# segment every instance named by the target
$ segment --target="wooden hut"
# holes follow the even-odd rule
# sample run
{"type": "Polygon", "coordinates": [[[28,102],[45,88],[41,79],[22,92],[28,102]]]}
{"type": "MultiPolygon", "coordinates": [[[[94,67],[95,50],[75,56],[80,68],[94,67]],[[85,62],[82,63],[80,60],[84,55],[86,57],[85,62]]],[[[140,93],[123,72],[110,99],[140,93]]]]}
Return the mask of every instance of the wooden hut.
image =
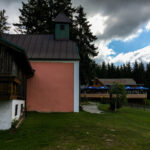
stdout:
{"type": "Polygon", "coordinates": [[[26,89],[27,79],[33,76],[33,71],[31,66],[28,60],[24,50],[21,48],[1,38],[0,39],[0,129],[7,129],[11,127],[11,122],[15,119],[19,119],[25,107],[26,93],[26,89]]]}

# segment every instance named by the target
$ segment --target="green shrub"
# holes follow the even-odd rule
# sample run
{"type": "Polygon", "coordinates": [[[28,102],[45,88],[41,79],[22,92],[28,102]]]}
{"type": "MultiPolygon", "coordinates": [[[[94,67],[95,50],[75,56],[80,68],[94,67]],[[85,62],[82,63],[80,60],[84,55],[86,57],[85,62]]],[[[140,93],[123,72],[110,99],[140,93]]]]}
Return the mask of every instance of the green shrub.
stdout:
{"type": "Polygon", "coordinates": [[[16,129],[16,127],[19,121],[15,119],[12,121],[12,129],[16,129]]]}
{"type": "Polygon", "coordinates": [[[126,91],[124,86],[120,84],[116,83],[115,82],[110,91],[110,110],[115,111],[117,110],[115,109],[118,109],[122,107],[122,106],[126,101],[126,91]]]}

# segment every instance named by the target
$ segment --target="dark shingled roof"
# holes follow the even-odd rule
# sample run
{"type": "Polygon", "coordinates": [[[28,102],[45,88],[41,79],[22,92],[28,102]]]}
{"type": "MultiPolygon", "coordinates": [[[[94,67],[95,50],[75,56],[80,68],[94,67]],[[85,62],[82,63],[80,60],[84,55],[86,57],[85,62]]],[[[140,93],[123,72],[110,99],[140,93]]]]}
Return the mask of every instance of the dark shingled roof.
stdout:
{"type": "Polygon", "coordinates": [[[24,50],[24,49],[21,48],[16,45],[15,44],[8,41],[2,38],[0,38],[0,48],[1,46],[2,45],[9,48],[8,50],[12,50],[10,51],[13,52],[13,55],[14,53],[17,60],[17,62],[21,65],[24,70],[26,75],[29,77],[31,77],[34,73],[30,63],[28,59],[24,50]]]}
{"type": "Polygon", "coordinates": [[[120,79],[97,79],[104,85],[113,85],[113,83],[118,83],[124,85],[136,85],[136,83],[133,79],[127,78],[121,79],[123,78],[118,78],[120,79]]]}
{"type": "Polygon", "coordinates": [[[61,23],[70,23],[71,22],[69,18],[62,12],[58,14],[54,20],[54,22],[61,23]]]}
{"type": "Polygon", "coordinates": [[[30,35],[12,34],[14,35],[9,34],[5,34],[1,36],[8,41],[26,50],[27,55],[30,60],[79,60],[79,55],[77,47],[76,42],[69,40],[54,40],[53,35],[30,35]]]}

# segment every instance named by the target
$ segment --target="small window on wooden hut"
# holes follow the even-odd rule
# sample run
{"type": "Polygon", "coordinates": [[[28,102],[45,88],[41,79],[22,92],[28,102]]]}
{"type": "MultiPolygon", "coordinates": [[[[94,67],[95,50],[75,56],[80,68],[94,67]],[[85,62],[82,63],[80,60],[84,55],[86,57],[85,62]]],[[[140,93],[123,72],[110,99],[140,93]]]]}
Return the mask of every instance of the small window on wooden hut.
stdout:
{"type": "Polygon", "coordinates": [[[13,62],[12,67],[12,74],[15,76],[17,76],[17,66],[15,62],[13,62]]]}
{"type": "Polygon", "coordinates": [[[17,116],[18,112],[18,105],[19,104],[15,105],[15,116],[17,116]]]}
{"type": "Polygon", "coordinates": [[[65,29],[65,26],[64,25],[60,25],[60,29],[63,30],[65,29]]]}
{"type": "Polygon", "coordinates": [[[21,115],[23,113],[24,109],[24,107],[22,103],[21,105],[21,115]]]}

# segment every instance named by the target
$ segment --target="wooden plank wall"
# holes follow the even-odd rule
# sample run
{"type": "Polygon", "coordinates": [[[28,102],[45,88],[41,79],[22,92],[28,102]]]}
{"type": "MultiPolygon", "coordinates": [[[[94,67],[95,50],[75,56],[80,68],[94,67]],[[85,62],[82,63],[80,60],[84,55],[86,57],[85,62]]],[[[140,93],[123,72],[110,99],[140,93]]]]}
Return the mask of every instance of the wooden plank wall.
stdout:
{"type": "Polygon", "coordinates": [[[11,49],[6,47],[2,45],[0,45],[0,99],[1,99],[7,96],[8,97],[16,97],[22,99],[26,99],[26,81],[27,83],[26,77],[23,72],[23,70],[20,66],[20,65],[17,61],[15,55],[11,49]],[[12,77],[15,77],[15,80],[13,81],[12,82],[12,77]],[[20,81],[21,82],[16,82],[16,80],[20,81]]]}

